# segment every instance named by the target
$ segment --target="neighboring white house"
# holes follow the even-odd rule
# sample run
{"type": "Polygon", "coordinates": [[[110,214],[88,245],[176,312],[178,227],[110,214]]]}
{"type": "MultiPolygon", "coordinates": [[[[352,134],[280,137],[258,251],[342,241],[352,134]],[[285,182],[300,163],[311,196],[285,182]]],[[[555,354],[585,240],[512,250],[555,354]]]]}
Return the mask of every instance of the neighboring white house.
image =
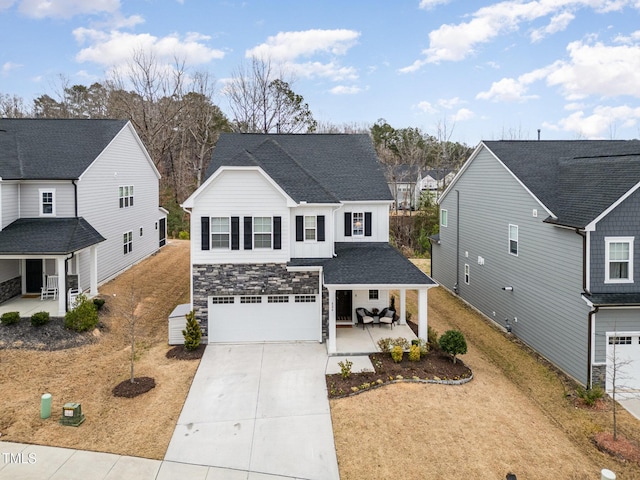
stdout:
{"type": "Polygon", "coordinates": [[[66,290],[77,287],[95,296],[98,285],[154,252],[166,241],[166,211],[158,207],[159,193],[159,174],[131,123],[123,120],[45,119],[0,119],[0,303],[20,294],[39,293],[48,276],[57,275],[59,294],[59,315],[66,311],[66,290]]]}
{"type": "Polygon", "coordinates": [[[427,195],[431,196],[433,202],[437,201],[439,196],[452,181],[455,177],[456,173],[450,169],[428,169],[419,171],[413,192],[413,201],[416,206],[420,206],[420,201],[427,195]]]}
{"type": "Polygon", "coordinates": [[[357,322],[356,308],[383,308],[389,306],[389,290],[400,291],[400,323],[406,320],[405,292],[408,288],[419,291],[419,336],[427,338],[427,289],[436,284],[389,244],[389,207],[393,200],[368,135],[301,135],[221,134],[204,182],[182,205],[191,215],[191,238],[192,306],[209,342],[327,340],[329,353],[336,352],[336,327],[340,322],[351,326],[357,322]]]}

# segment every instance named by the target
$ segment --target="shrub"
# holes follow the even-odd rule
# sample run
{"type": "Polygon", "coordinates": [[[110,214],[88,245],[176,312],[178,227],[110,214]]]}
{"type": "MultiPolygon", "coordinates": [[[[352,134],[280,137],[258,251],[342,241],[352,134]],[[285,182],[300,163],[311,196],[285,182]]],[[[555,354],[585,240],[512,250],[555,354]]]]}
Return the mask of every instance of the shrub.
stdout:
{"type": "Polygon", "coordinates": [[[339,367],[340,365],[341,371],[341,375],[343,379],[347,379],[351,374],[351,370],[353,363],[347,359],[346,358],[344,362],[342,361],[338,362],[339,367]]]}
{"type": "Polygon", "coordinates": [[[101,310],[105,303],[105,299],[101,298],[95,298],[94,297],[93,302],[96,307],[98,311],[101,310]]]}
{"type": "Polygon", "coordinates": [[[432,327],[428,325],[428,334],[427,336],[429,345],[433,348],[437,348],[438,346],[438,334],[436,330],[432,327]]]}
{"type": "Polygon", "coordinates": [[[399,363],[402,361],[403,355],[403,349],[401,346],[397,345],[391,349],[391,354],[392,358],[395,363],[399,363]]]}
{"type": "Polygon", "coordinates": [[[395,346],[399,346],[400,347],[404,350],[408,350],[410,346],[410,342],[406,339],[402,337],[398,337],[396,338],[391,340],[391,345],[395,347],[395,346]]]}
{"type": "Polygon", "coordinates": [[[20,320],[20,316],[19,312],[5,312],[0,318],[0,322],[5,325],[10,325],[18,323],[20,320]]]}
{"type": "Polygon", "coordinates": [[[186,315],[186,328],[182,332],[184,339],[184,346],[186,350],[192,351],[198,348],[200,344],[202,335],[202,331],[200,326],[198,322],[195,317],[195,311],[193,310],[186,315]]]}
{"type": "Polygon", "coordinates": [[[604,391],[599,385],[595,385],[589,389],[585,389],[579,386],[577,390],[577,395],[581,398],[585,405],[589,406],[593,406],[598,400],[604,397],[604,391]]]}
{"type": "Polygon", "coordinates": [[[388,337],[377,340],[377,344],[382,353],[391,353],[393,347],[398,346],[404,351],[409,349],[410,344],[408,340],[402,337],[398,337],[394,339],[388,337]]]}
{"type": "Polygon", "coordinates": [[[85,295],[81,294],[77,298],[75,307],[66,313],[64,323],[66,328],[78,332],[82,332],[94,329],[98,323],[98,314],[96,305],[91,301],[89,301],[85,295]]]}
{"type": "Polygon", "coordinates": [[[453,363],[456,363],[456,356],[467,353],[467,344],[462,332],[455,330],[448,330],[439,338],[439,345],[442,350],[453,356],[453,363]]]}
{"type": "Polygon", "coordinates": [[[187,231],[182,230],[182,231],[179,232],[178,236],[180,240],[189,240],[190,238],[190,233],[187,231]]]}
{"type": "Polygon", "coordinates": [[[411,345],[409,352],[409,361],[415,362],[419,361],[421,357],[420,348],[418,345],[411,345]]]}
{"type": "Polygon", "coordinates": [[[41,311],[41,312],[34,313],[31,317],[31,325],[35,327],[40,326],[42,326],[48,323],[50,319],[50,317],[49,313],[45,311],[41,311]]]}
{"type": "Polygon", "coordinates": [[[391,349],[391,343],[392,339],[390,338],[382,338],[377,341],[377,345],[381,352],[386,353],[390,353],[391,349]]]}

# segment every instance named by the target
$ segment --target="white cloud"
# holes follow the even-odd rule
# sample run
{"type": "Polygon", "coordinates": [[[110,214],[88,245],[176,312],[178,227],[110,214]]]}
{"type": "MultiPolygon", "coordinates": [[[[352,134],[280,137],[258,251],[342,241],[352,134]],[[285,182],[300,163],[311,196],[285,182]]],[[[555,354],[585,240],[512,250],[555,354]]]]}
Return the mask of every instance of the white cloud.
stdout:
{"type": "Polygon", "coordinates": [[[454,122],[463,121],[469,120],[475,117],[475,113],[470,110],[465,108],[460,108],[456,113],[451,116],[451,120],[454,122]]]}
{"type": "Polygon", "coordinates": [[[113,31],[107,33],[99,30],[79,28],[72,32],[79,44],[90,43],[88,47],[82,49],[76,56],[76,60],[80,62],[91,62],[107,66],[115,66],[123,64],[130,60],[133,52],[140,50],[154,54],[159,60],[171,62],[176,58],[183,60],[190,65],[207,63],[215,59],[224,58],[224,52],[207,46],[203,43],[210,37],[196,33],[189,33],[183,38],[176,34],[159,38],[147,33],[135,34],[113,31]]]}
{"type": "Polygon", "coordinates": [[[319,53],[328,53],[334,55],[344,55],[356,42],[361,33],[351,30],[342,29],[328,30],[312,29],[312,30],[288,32],[280,32],[276,35],[268,37],[266,42],[246,51],[246,57],[268,58],[274,61],[291,61],[302,56],[307,57],[319,53]]]}
{"type": "Polygon", "coordinates": [[[353,80],[357,79],[358,77],[356,69],[352,67],[342,67],[334,62],[325,63],[317,62],[296,63],[290,62],[283,63],[283,65],[287,71],[291,72],[294,76],[298,76],[306,78],[323,77],[334,81],[353,80]]]}
{"type": "Polygon", "coordinates": [[[27,16],[35,18],[44,18],[48,17],[61,18],[70,18],[76,15],[87,14],[114,13],[120,10],[120,0],[22,0],[19,4],[19,8],[20,12],[27,16]]]}
{"type": "Polygon", "coordinates": [[[576,16],[569,12],[563,12],[559,14],[554,16],[546,27],[532,31],[530,38],[533,42],[537,42],[550,35],[561,31],[565,30],[569,24],[576,16]]]}
{"type": "Polygon", "coordinates": [[[466,103],[463,101],[458,97],[452,97],[454,98],[446,99],[439,99],[437,104],[446,109],[452,109],[461,104],[466,103]]]}
{"type": "Polygon", "coordinates": [[[433,8],[438,5],[450,3],[450,0],[421,0],[419,6],[419,8],[424,9],[429,9],[433,8]]]}
{"type": "Polygon", "coordinates": [[[459,61],[475,53],[479,45],[486,43],[503,34],[517,30],[522,23],[534,21],[541,18],[552,16],[550,23],[543,32],[539,31],[534,36],[553,33],[566,27],[572,16],[569,9],[591,8],[598,12],[604,12],[620,10],[627,6],[640,7],[640,3],[634,0],[506,0],[479,9],[471,15],[471,20],[456,24],[444,24],[429,33],[429,47],[422,52],[425,57],[400,70],[405,73],[415,71],[428,63],[438,63],[444,61],[459,61]]]}
{"type": "Polygon", "coordinates": [[[430,102],[426,101],[420,101],[415,107],[420,110],[426,113],[430,114],[437,113],[438,109],[433,106],[430,102]]]}
{"type": "Polygon", "coordinates": [[[2,65],[1,72],[3,76],[9,75],[8,74],[12,71],[20,68],[24,65],[11,62],[6,62],[2,65]]]}
{"type": "Polygon", "coordinates": [[[481,92],[476,95],[477,99],[487,100],[497,102],[521,102],[536,98],[539,98],[535,95],[527,95],[529,85],[546,77],[556,66],[557,63],[550,66],[541,68],[524,74],[520,76],[516,79],[512,78],[504,78],[492,84],[491,88],[487,91],[481,92]]]}
{"type": "Polygon", "coordinates": [[[640,107],[631,107],[627,105],[621,106],[597,106],[589,116],[582,110],[575,112],[559,121],[556,125],[550,124],[545,125],[550,128],[572,132],[580,136],[588,138],[615,138],[615,132],[618,127],[627,128],[636,126],[640,120],[640,107]]]}
{"type": "Polygon", "coordinates": [[[15,0],[0,0],[0,10],[2,10],[10,8],[15,2],[15,0]]]}
{"type": "Polygon", "coordinates": [[[340,85],[333,87],[330,91],[330,93],[338,95],[351,95],[356,94],[361,92],[362,90],[360,87],[356,86],[351,86],[340,85]]]}

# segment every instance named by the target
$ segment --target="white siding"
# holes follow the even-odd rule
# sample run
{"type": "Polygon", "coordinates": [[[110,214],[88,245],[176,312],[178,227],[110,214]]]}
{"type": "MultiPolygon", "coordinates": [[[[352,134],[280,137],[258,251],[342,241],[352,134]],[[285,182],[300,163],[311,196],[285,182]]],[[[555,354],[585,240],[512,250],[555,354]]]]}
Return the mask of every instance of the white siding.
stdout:
{"type": "Polygon", "coordinates": [[[335,242],[389,242],[389,207],[390,203],[365,203],[345,202],[345,204],[336,211],[334,218],[335,242]],[[349,237],[344,235],[344,216],[345,212],[372,212],[372,236],[353,236],[349,237]]]}
{"type": "Polygon", "coordinates": [[[41,182],[33,182],[30,181],[21,183],[20,188],[20,218],[32,218],[40,216],[40,189],[55,191],[54,198],[54,205],[55,217],[71,217],[75,216],[75,210],[74,187],[71,181],[41,182]]]}
{"type": "Polygon", "coordinates": [[[291,250],[291,258],[331,258],[333,254],[333,246],[334,224],[332,214],[334,208],[328,207],[299,207],[291,210],[290,226],[291,250]],[[307,216],[315,216],[324,215],[325,219],[325,241],[296,241],[296,215],[307,216]]]}
{"type": "Polygon", "coordinates": [[[18,194],[19,190],[19,185],[16,183],[8,183],[2,182],[1,187],[1,206],[2,212],[0,229],[4,229],[8,225],[19,218],[19,198],[18,194]]]}
{"type": "Polygon", "coordinates": [[[224,171],[207,186],[198,196],[191,214],[192,264],[231,263],[284,263],[290,259],[290,215],[285,198],[260,172],[253,170],[243,171],[224,171]],[[201,247],[201,219],[203,217],[240,217],[240,250],[211,249],[203,251],[201,247]],[[281,216],[282,249],[261,249],[243,250],[244,236],[243,217],[274,217],[281,216]]]}
{"type": "Polygon", "coordinates": [[[0,283],[14,278],[20,276],[20,260],[0,260],[0,283]]]}
{"type": "MultiPolygon", "coordinates": [[[[155,224],[158,220],[159,187],[157,173],[147,158],[130,126],[126,126],[115,138],[83,175],[78,183],[79,216],[83,217],[107,240],[98,245],[98,281],[102,282],[152,253],[158,249],[158,233],[155,229],[155,224]],[[134,185],[134,207],[119,208],[119,198],[118,187],[125,185],[134,185]],[[123,247],[123,232],[133,231],[133,251],[125,255],[123,247]],[[143,227],[143,235],[140,237],[139,227],[143,227]]],[[[89,285],[89,256],[88,251],[80,255],[79,279],[81,288],[86,289],[89,285]]]]}

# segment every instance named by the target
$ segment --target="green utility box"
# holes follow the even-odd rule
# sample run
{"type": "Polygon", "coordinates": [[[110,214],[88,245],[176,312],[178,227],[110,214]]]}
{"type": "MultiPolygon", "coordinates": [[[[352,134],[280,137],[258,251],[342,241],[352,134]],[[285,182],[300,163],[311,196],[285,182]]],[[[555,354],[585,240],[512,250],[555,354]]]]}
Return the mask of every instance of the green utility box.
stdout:
{"type": "Polygon", "coordinates": [[[52,395],[48,393],[46,393],[42,395],[41,400],[41,419],[47,419],[51,416],[52,395]]]}
{"type": "Polygon", "coordinates": [[[69,402],[64,404],[60,421],[61,425],[72,426],[78,426],[84,422],[85,417],[81,410],[81,404],[69,402]]]}

